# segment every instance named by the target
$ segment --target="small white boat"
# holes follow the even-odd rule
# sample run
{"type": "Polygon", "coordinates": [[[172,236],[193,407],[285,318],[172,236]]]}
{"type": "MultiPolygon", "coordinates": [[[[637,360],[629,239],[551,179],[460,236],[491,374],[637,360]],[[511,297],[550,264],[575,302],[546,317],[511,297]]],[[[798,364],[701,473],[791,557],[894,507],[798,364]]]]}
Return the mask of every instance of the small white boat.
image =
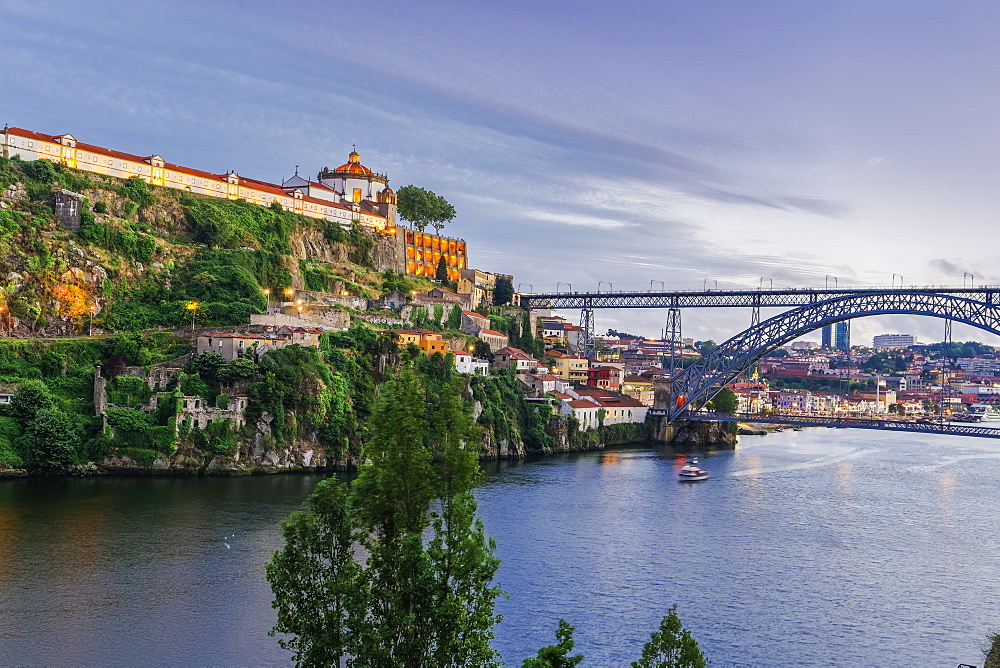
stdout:
{"type": "Polygon", "coordinates": [[[709,472],[699,467],[697,458],[694,458],[686,463],[680,470],[678,474],[681,481],[684,482],[705,480],[709,478],[709,472]]]}

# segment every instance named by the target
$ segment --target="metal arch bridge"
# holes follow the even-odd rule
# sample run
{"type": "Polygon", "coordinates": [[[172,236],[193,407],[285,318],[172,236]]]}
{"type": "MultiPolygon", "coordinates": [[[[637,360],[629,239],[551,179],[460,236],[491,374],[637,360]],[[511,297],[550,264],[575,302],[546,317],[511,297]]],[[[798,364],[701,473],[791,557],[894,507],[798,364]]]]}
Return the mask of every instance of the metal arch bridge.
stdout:
{"type": "Polygon", "coordinates": [[[874,315],[899,314],[931,316],[965,323],[1000,336],[1000,287],[964,288],[899,288],[833,289],[802,289],[731,291],[612,293],[560,293],[544,295],[521,295],[520,302],[523,308],[578,308],[583,310],[582,324],[585,352],[593,329],[591,308],[669,308],[667,337],[679,341],[681,308],[704,307],[751,307],[753,311],[751,327],[728,340],[687,368],[677,373],[672,359],[669,397],[666,405],[656,405],[657,411],[672,420],[682,417],[694,402],[707,400],[769,352],[807,333],[838,322],[874,315]],[[795,307],[760,323],[759,318],[760,307],[795,307]]]}
{"type": "Polygon", "coordinates": [[[748,308],[787,307],[808,305],[840,297],[867,295],[876,298],[880,296],[902,293],[909,294],[946,295],[970,298],[989,304],[1000,303],[1000,286],[974,288],[934,287],[891,288],[879,287],[851,289],[823,289],[735,290],[612,292],[597,292],[589,293],[567,292],[544,294],[520,293],[519,298],[519,307],[527,309],[657,308],[743,307],[748,308]]]}
{"type": "MultiPolygon", "coordinates": [[[[708,421],[731,421],[758,424],[817,426],[836,428],[846,427],[890,431],[918,433],[936,433],[954,435],[993,438],[1000,438],[1000,428],[987,427],[969,424],[959,424],[942,421],[920,420],[914,421],[883,419],[786,414],[772,415],[753,413],[724,413],[705,411],[686,411],[678,417],[685,420],[708,421]]],[[[653,415],[665,412],[653,410],[653,415]]]]}

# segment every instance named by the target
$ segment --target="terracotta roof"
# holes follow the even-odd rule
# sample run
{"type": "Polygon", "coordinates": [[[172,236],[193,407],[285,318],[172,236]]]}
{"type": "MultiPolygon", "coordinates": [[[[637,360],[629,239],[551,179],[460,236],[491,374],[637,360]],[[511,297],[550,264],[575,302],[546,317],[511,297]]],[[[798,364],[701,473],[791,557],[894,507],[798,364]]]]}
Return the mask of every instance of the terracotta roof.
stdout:
{"type": "Polygon", "coordinates": [[[488,329],[483,329],[479,331],[479,335],[485,334],[491,336],[497,336],[507,338],[506,334],[494,330],[488,329]]]}
{"type": "MultiPolygon", "coordinates": [[[[129,162],[150,164],[152,156],[140,156],[76,141],[75,150],[88,152],[97,155],[129,162]]],[[[216,174],[164,161],[163,169],[199,178],[219,184],[228,184],[228,174],[216,174]]],[[[237,175],[237,186],[268,193],[275,196],[290,197],[288,193],[278,185],[237,175]]],[[[65,135],[47,135],[19,128],[8,128],[8,132],[13,135],[57,144],[56,139],[65,135]]],[[[345,210],[351,210],[348,206],[326,200],[303,196],[300,201],[345,210]]],[[[385,218],[373,210],[367,214],[385,218]]]]}
{"type": "Polygon", "coordinates": [[[225,333],[212,334],[200,335],[199,338],[230,338],[249,339],[273,341],[281,341],[282,339],[273,337],[269,337],[253,334],[225,333]]]}
{"type": "Polygon", "coordinates": [[[580,400],[571,400],[567,402],[569,406],[575,409],[580,408],[585,408],[596,409],[600,407],[589,400],[580,400]]]}

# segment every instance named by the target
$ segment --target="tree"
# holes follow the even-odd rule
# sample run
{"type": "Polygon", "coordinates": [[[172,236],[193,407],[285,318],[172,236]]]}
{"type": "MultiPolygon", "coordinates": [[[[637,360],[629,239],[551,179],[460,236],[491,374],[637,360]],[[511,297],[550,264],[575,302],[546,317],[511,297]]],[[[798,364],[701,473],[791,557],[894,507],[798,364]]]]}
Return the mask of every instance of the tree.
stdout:
{"type": "Polygon", "coordinates": [[[414,227],[423,232],[429,224],[435,227],[436,233],[456,216],[456,212],[453,206],[443,198],[430,191],[411,185],[401,187],[397,193],[397,209],[400,216],[411,223],[414,227]]]}
{"type": "Polygon", "coordinates": [[[351,666],[395,665],[494,666],[498,657],[490,645],[495,624],[494,601],[501,591],[491,584],[498,568],[494,542],[486,538],[482,524],[475,519],[476,503],[471,491],[481,474],[474,449],[465,447],[477,436],[472,427],[471,404],[462,397],[464,385],[447,358],[438,354],[428,359],[421,355],[384,383],[371,415],[371,435],[363,450],[363,461],[349,494],[340,486],[316,494],[307,513],[293,516],[285,525],[286,548],[274,556],[267,569],[280,619],[273,631],[296,636],[282,645],[296,652],[295,661],[305,665],[325,665],[349,654],[351,666]],[[364,563],[355,561],[357,553],[368,555],[364,563]]]}
{"type": "Polygon", "coordinates": [[[543,647],[539,649],[536,657],[528,658],[523,661],[522,668],[559,668],[575,666],[583,660],[583,655],[567,656],[574,646],[572,635],[574,628],[561,618],[556,632],[557,644],[543,647]]]}
{"type": "Polygon", "coordinates": [[[446,328],[452,330],[460,330],[462,323],[462,309],[460,305],[455,304],[449,313],[446,324],[446,328]]]}
{"type": "Polygon", "coordinates": [[[494,299],[494,305],[505,305],[511,303],[514,295],[514,290],[512,281],[509,277],[503,276],[497,276],[493,295],[494,299]]]}
{"type": "Polygon", "coordinates": [[[23,430],[33,419],[38,411],[55,407],[55,401],[45,383],[36,379],[30,379],[20,384],[11,399],[8,414],[19,422],[23,430]]]}
{"type": "Polygon", "coordinates": [[[712,399],[714,410],[723,413],[733,413],[737,412],[739,405],[739,401],[737,395],[729,387],[723,387],[712,399]]]}
{"type": "Polygon", "coordinates": [[[652,633],[650,641],[645,645],[640,661],[631,663],[633,668],[704,668],[706,661],[693,637],[682,625],[676,613],[676,606],[672,606],[661,622],[659,630],[652,633]]]}
{"type": "Polygon", "coordinates": [[[442,282],[447,282],[449,279],[445,256],[442,255],[438,263],[435,274],[435,280],[442,282]]]}
{"type": "Polygon", "coordinates": [[[270,635],[277,633],[292,634],[292,638],[279,640],[280,646],[291,651],[296,664],[314,666],[339,665],[350,647],[350,631],[360,613],[357,584],[362,570],[354,556],[355,537],[347,485],[332,478],[320,482],[308,499],[306,511],[294,513],[283,523],[282,529],[286,544],[265,566],[265,572],[275,597],[271,607],[277,608],[277,622],[270,635]]]}
{"type": "Polygon", "coordinates": [[[60,409],[51,407],[39,409],[32,420],[27,425],[25,431],[21,438],[21,448],[28,463],[39,468],[60,468],[73,464],[76,454],[75,447],[79,439],[79,434],[71,418],[60,409]]]}

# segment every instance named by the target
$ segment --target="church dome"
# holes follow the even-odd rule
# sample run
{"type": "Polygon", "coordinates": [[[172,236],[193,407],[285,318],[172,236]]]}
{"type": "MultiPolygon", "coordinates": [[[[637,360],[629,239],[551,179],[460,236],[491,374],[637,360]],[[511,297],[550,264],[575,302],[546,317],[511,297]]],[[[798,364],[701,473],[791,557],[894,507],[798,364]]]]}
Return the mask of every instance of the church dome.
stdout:
{"type": "Polygon", "coordinates": [[[372,174],[372,171],[368,168],[360,164],[360,156],[356,151],[352,151],[348,157],[348,162],[340,166],[333,170],[334,172],[367,175],[372,174]]]}

